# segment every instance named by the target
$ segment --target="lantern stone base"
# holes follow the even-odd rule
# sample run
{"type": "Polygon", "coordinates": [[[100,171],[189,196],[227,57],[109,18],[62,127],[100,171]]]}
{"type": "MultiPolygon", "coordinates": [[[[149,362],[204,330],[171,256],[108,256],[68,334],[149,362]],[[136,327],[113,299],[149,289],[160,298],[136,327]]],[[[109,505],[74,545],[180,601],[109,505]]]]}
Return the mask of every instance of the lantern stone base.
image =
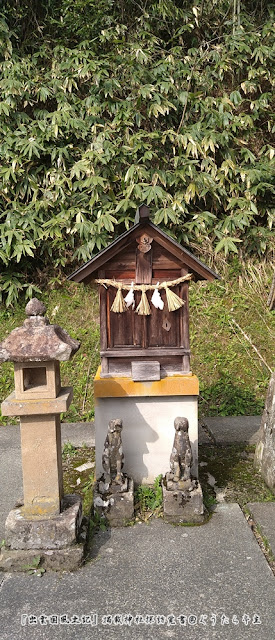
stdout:
{"type": "Polygon", "coordinates": [[[58,571],[73,571],[79,568],[83,561],[83,544],[78,544],[69,548],[49,550],[34,549],[24,550],[11,550],[5,547],[1,549],[0,558],[0,567],[1,571],[13,571],[18,572],[22,571],[35,570],[39,571],[39,569],[58,571]]]}
{"type": "Polygon", "coordinates": [[[183,524],[181,523],[198,524],[203,523],[205,519],[202,490],[199,482],[197,481],[189,481],[190,486],[188,488],[188,481],[186,481],[186,487],[181,489],[176,488],[168,490],[166,486],[166,480],[165,478],[162,484],[163,494],[163,499],[164,521],[173,524],[183,524]],[[193,487],[191,484],[193,482],[193,487]]]}
{"type": "Polygon", "coordinates": [[[86,536],[82,524],[82,501],[79,495],[68,495],[63,498],[61,513],[48,519],[35,517],[32,519],[23,515],[23,507],[19,507],[10,511],[5,524],[5,547],[1,548],[0,565],[0,570],[24,570],[27,565],[32,565],[35,558],[39,560],[39,567],[57,570],[73,570],[80,566],[83,559],[84,545],[86,536]]]}
{"type": "Polygon", "coordinates": [[[121,418],[123,422],[123,448],[125,460],[124,471],[133,478],[135,484],[152,484],[159,474],[165,474],[168,468],[174,439],[174,419],[178,416],[186,417],[189,422],[189,436],[192,448],[193,459],[192,476],[198,478],[198,402],[199,386],[197,377],[193,375],[177,375],[150,382],[135,382],[130,378],[126,377],[100,378],[100,369],[96,375],[94,382],[95,406],[96,476],[100,476],[102,472],[102,454],[109,421],[116,418],[121,418]]]}
{"type": "Polygon", "coordinates": [[[96,484],[94,492],[94,510],[100,517],[104,517],[112,527],[125,526],[134,517],[134,484],[132,478],[127,478],[123,487],[112,485],[110,486],[109,491],[104,492],[104,482],[100,479],[96,484]]]}

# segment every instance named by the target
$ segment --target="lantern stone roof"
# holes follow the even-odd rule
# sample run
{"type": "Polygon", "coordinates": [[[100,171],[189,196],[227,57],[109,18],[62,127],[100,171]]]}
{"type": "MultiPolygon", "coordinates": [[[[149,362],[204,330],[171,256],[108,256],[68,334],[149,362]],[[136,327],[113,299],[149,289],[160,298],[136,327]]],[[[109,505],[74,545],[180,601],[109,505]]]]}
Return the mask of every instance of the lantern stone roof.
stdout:
{"type": "Polygon", "coordinates": [[[80,346],[80,342],[71,338],[67,332],[59,326],[50,324],[48,318],[44,317],[46,310],[45,305],[36,298],[34,298],[28,302],[25,309],[27,317],[22,326],[13,330],[0,344],[0,362],[12,361],[13,362],[50,361],[54,360],[61,361],[69,360],[78,350],[80,346]]]}
{"type": "Polygon", "coordinates": [[[149,213],[149,209],[146,205],[142,205],[138,208],[134,225],[127,231],[121,235],[105,248],[99,252],[69,276],[68,280],[87,283],[93,279],[98,277],[98,270],[102,268],[106,262],[113,259],[127,248],[131,242],[137,238],[140,234],[141,230],[149,234],[153,238],[154,242],[160,245],[176,258],[179,264],[187,265],[189,270],[193,275],[193,280],[207,280],[212,281],[221,277],[194,255],[170,236],[150,221],[149,213]]]}

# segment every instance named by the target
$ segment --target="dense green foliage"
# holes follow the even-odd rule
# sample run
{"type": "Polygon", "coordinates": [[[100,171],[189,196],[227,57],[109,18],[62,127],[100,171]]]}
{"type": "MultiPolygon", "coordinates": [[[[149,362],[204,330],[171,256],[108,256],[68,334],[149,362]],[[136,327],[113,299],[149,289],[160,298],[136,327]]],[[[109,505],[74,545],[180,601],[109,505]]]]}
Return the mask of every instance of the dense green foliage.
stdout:
{"type": "Polygon", "coordinates": [[[139,4],[130,0],[41,0],[10,0],[2,5],[0,28],[0,129],[2,138],[0,172],[0,254],[2,294],[7,304],[13,304],[23,287],[30,296],[34,290],[28,286],[37,271],[47,267],[57,269],[76,261],[84,261],[132,223],[137,203],[146,202],[155,213],[155,221],[184,243],[204,251],[245,252],[262,254],[269,250],[273,224],[274,129],[272,98],[274,51],[274,24],[270,3],[221,0],[204,0],[200,3],[162,0],[139,4]],[[231,12],[237,4],[241,10],[237,16],[231,12]]]}

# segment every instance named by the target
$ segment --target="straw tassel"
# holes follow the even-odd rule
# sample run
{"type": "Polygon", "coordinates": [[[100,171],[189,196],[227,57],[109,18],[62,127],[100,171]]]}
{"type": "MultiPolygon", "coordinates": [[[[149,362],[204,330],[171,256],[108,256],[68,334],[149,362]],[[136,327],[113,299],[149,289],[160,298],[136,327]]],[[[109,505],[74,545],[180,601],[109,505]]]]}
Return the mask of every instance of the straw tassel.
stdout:
{"type": "Polygon", "coordinates": [[[146,294],[146,287],[143,285],[142,284],[141,291],[142,291],[141,298],[140,302],[136,310],[136,313],[138,313],[138,315],[147,315],[147,316],[151,314],[151,312],[148,300],[146,294]]]}
{"type": "Polygon", "coordinates": [[[126,311],[127,307],[127,306],[123,298],[122,291],[122,283],[121,285],[119,284],[117,292],[113,303],[111,307],[111,311],[115,313],[121,313],[126,311]]]}
{"type": "Polygon", "coordinates": [[[174,311],[180,308],[184,305],[184,301],[175,293],[170,289],[169,289],[167,284],[163,283],[164,289],[165,287],[167,301],[168,309],[169,312],[174,311]]]}

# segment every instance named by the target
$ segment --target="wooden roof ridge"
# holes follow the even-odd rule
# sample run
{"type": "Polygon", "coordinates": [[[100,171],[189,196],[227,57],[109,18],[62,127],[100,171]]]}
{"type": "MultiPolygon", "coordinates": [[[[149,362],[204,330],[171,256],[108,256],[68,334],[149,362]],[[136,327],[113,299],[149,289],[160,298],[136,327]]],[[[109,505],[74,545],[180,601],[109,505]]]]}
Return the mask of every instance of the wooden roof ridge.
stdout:
{"type": "Polygon", "coordinates": [[[167,250],[173,253],[179,260],[183,262],[197,275],[197,279],[204,279],[209,280],[220,279],[220,276],[187,249],[180,244],[173,238],[162,230],[148,219],[133,225],[131,228],[123,233],[106,247],[101,250],[66,278],[72,281],[81,282],[86,279],[95,271],[100,268],[109,260],[117,255],[121,249],[127,247],[128,239],[137,237],[141,230],[149,227],[154,240],[158,242],[167,250]]]}

